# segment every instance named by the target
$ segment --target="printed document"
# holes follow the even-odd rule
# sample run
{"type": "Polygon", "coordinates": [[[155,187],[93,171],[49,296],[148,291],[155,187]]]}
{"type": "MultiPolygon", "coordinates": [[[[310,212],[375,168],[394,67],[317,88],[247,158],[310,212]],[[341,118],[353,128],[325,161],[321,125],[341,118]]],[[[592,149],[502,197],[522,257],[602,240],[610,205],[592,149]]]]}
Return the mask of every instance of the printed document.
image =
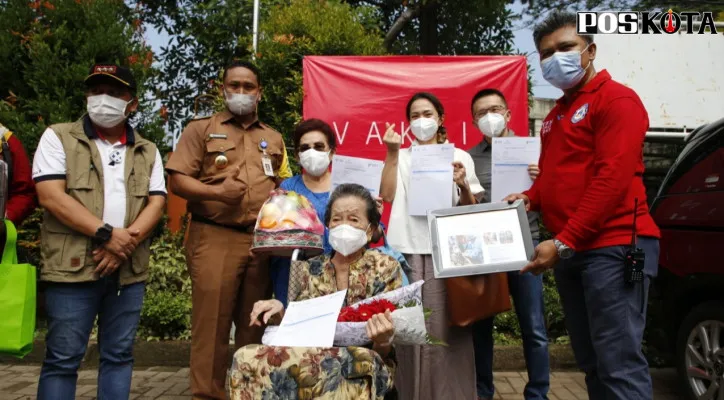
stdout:
{"type": "Polygon", "coordinates": [[[329,295],[298,302],[290,302],[287,307],[281,323],[270,341],[270,345],[274,346],[321,347],[332,347],[334,339],[338,317],[345,299],[347,289],[329,295]]]}
{"type": "Polygon", "coordinates": [[[530,178],[528,171],[529,164],[538,164],[540,153],[540,137],[495,137],[492,143],[492,179],[491,202],[499,202],[508,195],[514,193],[520,193],[530,188],[533,182],[530,178]]]}
{"type": "Polygon", "coordinates": [[[346,156],[334,155],[332,162],[332,184],[331,191],[334,191],[339,184],[351,183],[358,184],[369,190],[373,197],[379,196],[382,172],[384,164],[382,161],[346,156]]]}
{"type": "Polygon", "coordinates": [[[426,216],[428,211],[453,207],[453,174],[454,144],[441,144],[439,145],[419,145],[411,147],[411,163],[408,199],[409,215],[414,216],[426,216]]]}

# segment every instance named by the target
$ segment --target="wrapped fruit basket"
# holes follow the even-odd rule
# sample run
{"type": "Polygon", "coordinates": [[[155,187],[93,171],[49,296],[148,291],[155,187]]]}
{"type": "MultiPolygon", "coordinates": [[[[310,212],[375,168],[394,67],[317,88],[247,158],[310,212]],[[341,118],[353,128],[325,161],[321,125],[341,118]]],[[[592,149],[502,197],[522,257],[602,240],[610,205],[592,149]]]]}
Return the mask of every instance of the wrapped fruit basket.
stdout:
{"type": "Polygon", "coordinates": [[[278,189],[270,193],[270,198],[265,202],[259,213],[255,227],[252,248],[253,253],[263,253],[275,256],[282,256],[287,257],[291,256],[295,249],[304,250],[307,256],[314,256],[323,253],[323,243],[324,227],[317,215],[316,211],[307,198],[295,192],[278,189]]]}

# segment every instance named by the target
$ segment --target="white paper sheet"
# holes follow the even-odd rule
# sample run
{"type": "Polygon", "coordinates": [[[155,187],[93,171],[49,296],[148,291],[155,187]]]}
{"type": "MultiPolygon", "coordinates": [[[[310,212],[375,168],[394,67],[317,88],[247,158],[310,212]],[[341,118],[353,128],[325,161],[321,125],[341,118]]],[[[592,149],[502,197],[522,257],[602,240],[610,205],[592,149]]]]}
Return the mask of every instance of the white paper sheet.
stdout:
{"type": "Polygon", "coordinates": [[[379,196],[379,191],[384,163],[381,161],[354,157],[334,155],[332,162],[332,191],[341,184],[348,183],[354,183],[362,186],[369,190],[371,194],[375,197],[379,196]]]}
{"type": "Polygon", "coordinates": [[[530,178],[527,169],[529,164],[537,164],[540,156],[540,137],[497,137],[492,140],[492,179],[491,202],[499,202],[509,194],[522,192],[530,188],[533,182],[530,178]]]}
{"type": "Polygon", "coordinates": [[[454,144],[442,144],[440,145],[420,145],[411,147],[411,163],[408,199],[408,208],[410,216],[426,216],[428,211],[453,207],[453,176],[454,144]]]}
{"type": "Polygon", "coordinates": [[[329,295],[303,301],[289,303],[281,323],[270,342],[271,346],[322,347],[332,347],[336,328],[337,320],[346,296],[347,289],[329,295]]]}

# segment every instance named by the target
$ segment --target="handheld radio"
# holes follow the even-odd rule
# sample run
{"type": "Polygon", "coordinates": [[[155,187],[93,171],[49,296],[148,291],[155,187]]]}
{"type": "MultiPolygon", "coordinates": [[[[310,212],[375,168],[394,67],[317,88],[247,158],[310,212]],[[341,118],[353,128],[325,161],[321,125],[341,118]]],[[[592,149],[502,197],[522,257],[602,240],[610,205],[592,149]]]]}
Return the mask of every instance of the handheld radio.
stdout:
{"type": "Polygon", "coordinates": [[[643,250],[637,247],[637,233],[636,224],[638,203],[638,199],[636,197],[635,202],[631,244],[626,253],[625,268],[625,280],[629,285],[644,281],[644,273],[643,273],[645,261],[645,254],[643,250]]]}

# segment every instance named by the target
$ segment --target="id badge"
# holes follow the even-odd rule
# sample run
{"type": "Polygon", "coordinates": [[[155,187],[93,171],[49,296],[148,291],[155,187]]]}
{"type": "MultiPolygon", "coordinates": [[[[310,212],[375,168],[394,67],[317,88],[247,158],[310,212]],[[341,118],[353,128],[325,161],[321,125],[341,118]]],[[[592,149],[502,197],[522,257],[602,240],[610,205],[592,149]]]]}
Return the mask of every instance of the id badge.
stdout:
{"type": "Polygon", "coordinates": [[[263,154],[262,159],[262,164],[265,175],[271,177],[275,177],[272,162],[269,156],[263,154]]]}

